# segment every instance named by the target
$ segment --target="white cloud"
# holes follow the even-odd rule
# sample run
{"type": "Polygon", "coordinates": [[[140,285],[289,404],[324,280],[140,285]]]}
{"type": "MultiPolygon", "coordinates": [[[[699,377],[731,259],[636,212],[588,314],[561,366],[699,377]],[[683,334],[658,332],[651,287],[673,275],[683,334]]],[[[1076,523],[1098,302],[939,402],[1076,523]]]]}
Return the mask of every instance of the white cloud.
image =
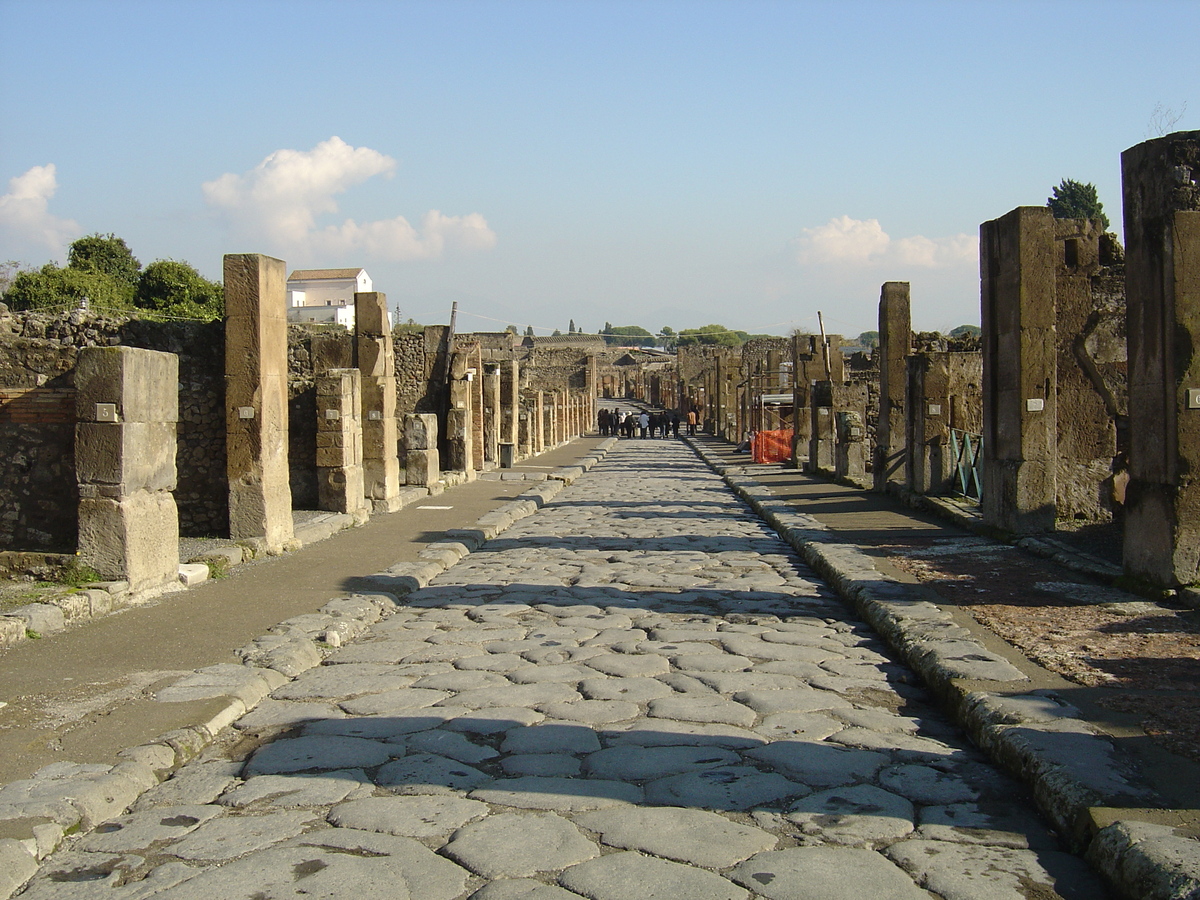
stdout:
{"type": "Polygon", "coordinates": [[[49,212],[49,201],[57,191],[56,170],[54,163],[43,166],[36,166],[9,180],[9,192],[0,197],[0,235],[6,244],[16,248],[40,251],[48,250],[60,257],[64,255],[68,242],[81,233],[80,226],[74,220],[58,218],[49,212]]]}
{"type": "Polygon", "coordinates": [[[978,253],[978,237],[960,234],[944,238],[930,238],[919,235],[894,240],[885,232],[877,219],[859,220],[844,215],[832,219],[823,226],[803,229],[797,241],[797,259],[803,264],[836,266],[843,265],[897,266],[902,265],[926,268],[943,268],[975,261],[978,253]]]}
{"type": "Polygon", "coordinates": [[[373,177],[393,175],[397,161],[368,147],[353,147],[335,136],[308,151],[277,150],[244,175],[228,173],[202,186],[208,204],[225,215],[233,229],[242,236],[266,241],[274,248],[310,256],[359,253],[386,260],[436,259],[449,247],[468,250],[489,249],[497,238],[480,213],[449,217],[434,209],[424,214],[419,230],[403,217],[361,223],[349,218],[340,225],[318,226],[318,217],[339,212],[335,196],[373,177]]]}

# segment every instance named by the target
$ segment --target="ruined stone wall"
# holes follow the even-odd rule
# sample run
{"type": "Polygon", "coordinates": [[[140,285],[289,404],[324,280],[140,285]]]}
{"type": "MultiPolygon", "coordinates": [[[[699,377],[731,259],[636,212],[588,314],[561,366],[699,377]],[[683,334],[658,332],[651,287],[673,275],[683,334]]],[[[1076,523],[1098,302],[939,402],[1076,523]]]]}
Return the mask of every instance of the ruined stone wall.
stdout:
{"type": "Polygon", "coordinates": [[[523,366],[529,371],[530,382],[538,385],[539,389],[546,391],[585,390],[587,386],[588,353],[577,348],[535,348],[523,366]]]}
{"type": "Polygon", "coordinates": [[[222,337],[220,323],[138,321],[75,310],[57,313],[27,312],[9,314],[0,310],[0,445],[5,448],[11,463],[0,468],[0,548],[73,552],[76,546],[78,497],[74,474],[74,369],[78,351],[84,347],[124,345],[178,354],[179,358],[178,486],[175,493],[181,534],[198,536],[224,533],[227,520],[224,435],[222,337]]]}

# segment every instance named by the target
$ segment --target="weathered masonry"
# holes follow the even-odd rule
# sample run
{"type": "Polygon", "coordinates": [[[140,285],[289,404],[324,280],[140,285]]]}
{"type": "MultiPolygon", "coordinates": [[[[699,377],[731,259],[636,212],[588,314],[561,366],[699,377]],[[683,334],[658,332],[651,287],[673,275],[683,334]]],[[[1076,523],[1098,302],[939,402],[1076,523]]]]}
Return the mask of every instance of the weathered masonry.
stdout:
{"type": "Polygon", "coordinates": [[[0,438],[13,462],[0,471],[0,550],[75,554],[104,577],[143,590],[178,579],[177,535],[233,537],[261,552],[278,553],[293,547],[292,508],[343,511],[363,520],[371,511],[391,512],[416,499],[574,438],[595,420],[596,358],[584,348],[537,348],[511,342],[502,353],[486,346],[485,336],[457,335],[444,325],[391,332],[383,293],[356,294],[356,330],[286,325],[285,263],[259,254],[238,254],[225,257],[226,320],[223,324],[151,323],[73,312],[56,315],[0,311],[0,438]]]}

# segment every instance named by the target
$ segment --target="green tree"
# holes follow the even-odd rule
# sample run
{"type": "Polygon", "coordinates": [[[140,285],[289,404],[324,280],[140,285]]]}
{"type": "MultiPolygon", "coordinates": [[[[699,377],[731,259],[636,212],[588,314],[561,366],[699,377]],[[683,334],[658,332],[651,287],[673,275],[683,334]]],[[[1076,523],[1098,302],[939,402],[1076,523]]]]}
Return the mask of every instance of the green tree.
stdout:
{"type": "Polygon", "coordinates": [[[710,346],[739,347],[749,339],[749,334],[743,331],[732,330],[717,324],[709,324],[696,329],[685,329],[679,332],[676,339],[678,346],[686,346],[705,345],[710,346]]]}
{"type": "Polygon", "coordinates": [[[130,309],[132,290],[99,271],[59,267],[49,262],[40,269],[19,272],[3,296],[4,302],[14,310],[65,308],[81,306],[85,297],[90,304],[103,308],[130,309]]]}
{"type": "Polygon", "coordinates": [[[879,335],[878,331],[867,331],[860,334],[856,340],[861,346],[873,348],[879,346],[879,335]]]}
{"type": "Polygon", "coordinates": [[[533,326],[529,325],[525,332],[525,336],[531,338],[535,336],[533,326]]]}
{"type": "Polygon", "coordinates": [[[98,233],[75,240],[69,247],[68,268],[84,271],[94,271],[108,276],[118,283],[127,286],[131,292],[136,288],[141,270],[140,262],[135,258],[124,240],[112,234],[104,235],[98,233]]]}
{"type": "Polygon", "coordinates": [[[577,330],[574,320],[570,318],[569,327],[569,334],[576,334],[577,330]]]}
{"type": "Polygon", "coordinates": [[[648,331],[640,326],[615,326],[607,325],[607,331],[602,332],[608,345],[613,346],[626,346],[653,347],[657,342],[656,338],[648,331]]]}
{"type": "Polygon", "coordinates": [[[1047,205],[1051,210],[1055,218],[1078,218],[1099,220],[1104,231],[1109,229],[1109,221],[1098,198],[1097,190],[1094,184],[1089,183],[1085,184],[1069,179],[1063,179],[1059,186],[1052,188],[1052,195],[1047,201],[1047,205]]]}
{"type": "Polygon", "coordinates": [[[157,260],[146,267],[139,277],[134,295],[134,305],[140,308],[175,317],[192,318],[210,321],[224,316],[224,293],[221,284],[206,279],[193,267],[186,262],[171,260],[157,260]]]}
{"type": "Polygon", "coordinates": [[[953,328],[947,336],[956,338],[965,336],[980,337],[982,332],[980,327],[972,324],[964,324],[953,328]]]}
{"type": "Polygon", "coordinates": [[[505,327],[505,331],[514,335],[518,333],[518,329],[516,325],[511,324],[505,327]]]}

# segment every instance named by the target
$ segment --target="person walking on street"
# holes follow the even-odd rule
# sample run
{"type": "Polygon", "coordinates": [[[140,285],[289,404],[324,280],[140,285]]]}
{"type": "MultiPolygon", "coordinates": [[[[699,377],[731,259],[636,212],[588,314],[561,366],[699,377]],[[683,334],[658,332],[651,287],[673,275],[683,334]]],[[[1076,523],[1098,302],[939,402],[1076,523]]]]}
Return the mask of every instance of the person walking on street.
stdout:
{"type": "Polygon", "coordinates": [[[647,438],[649,429],[650,419],[649,415],[643,410],[638,419],[638,423],[640,430],[640,437],[643,439],[647,438]]]}
{"type": "Polygon", "coordinates": [[[694,408],[687,413],[687,432],[688,436],[696,436],[696,428],[698,421],[698,415],[696,409],[694,408]]]}

